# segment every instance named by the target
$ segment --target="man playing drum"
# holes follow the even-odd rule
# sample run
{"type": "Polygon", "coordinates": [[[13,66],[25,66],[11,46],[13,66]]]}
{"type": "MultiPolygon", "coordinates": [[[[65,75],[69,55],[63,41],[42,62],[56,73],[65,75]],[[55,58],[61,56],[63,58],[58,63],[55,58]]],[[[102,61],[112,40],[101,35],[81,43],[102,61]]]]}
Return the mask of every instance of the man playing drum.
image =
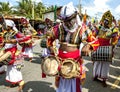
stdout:
{"type": "Polygon", "coordinates": [[[97,50],[96,52],[98,52],[93,54],[95,55],[92,55],[92,61],[94,61],[93,64],[94,62],[93,67],[93,74],[94,78],[93,80],[97,81],[99,77],[100,78],[104,81],[102,82],[104,87],[106,87],[107,86],[106,81],[108,77],[109,70],[109,66],[112,62],[113,50],[112,52],[113,48],[113,47],[116,43],[117,45],[118,39],[118,28],[114,26],[112,26],[113,17],[110,11],[108,11],[104,13],[100,22],[101,25],[97,26],[96,24],[96,27],[94,31],[96,32],[96,37],[98,38],[100,46],[97,50]]]}
{"type": "Polygon", "coordinates": [[[18,85],[19,85],[19,89],[21,90],[24,84],[24,82],[22,76],[21,71],[16,68],[17,63],[16,65],[14,65],[16,62],[16,56],[17,46],[17,42],[21,40],[17,38],[19,37],[18,36],[20,33],[15,30],[14,29],[15,25],[13,21],[11,20],[5,20],[6,28],[7,29],[2,32],[4,32],[2,37],[3,39],[4,47],[4,51],[3,49],[1,53],[0,51],[0,62],[2,62],[2,63],[7,65],[6,76],[6,81],[10,83],[11,83],[11,87],[18,85]]]}
{"type": "Polygon", "coordinates": [[[29,61],[31,62],[33,58],[33,42],[32,37],[36,35],[37,34],[36,30],[32,27],[28,20],[24,18],[21,18],[21,23],[23,27],[21,31],[25,36],[30,36],[30,38],[28,42],[22,44],[22,51],[24,55],[30,59],[29,61]]]}
{"type": "MultiPolygon", "coordinates": [[[[80,74],[78,76],[71,78],[66,78],[61,75],[55,77],[55,84],[57,88],[57,91],[55,92],[81,92],[81,78],[83,74],[84,72],[85,74],[82,64],[83,63],[82,61],[81,54],[80,56],[81,49],[79,49],[79,47],[82,42],[82,40],[87,40],[88,36],[89,38],[93,35],[89,36],[90,30],[87,29],[86,25],[85,25],[81,23],[77,9],[74,7],[72,2],[62,7],[60,14],[61,21],[60,25],[55,25],[57,26],[53,27],[52,33],[54,37],[52,37],[59,40],[59,42],[60,46],[58,51],[58,55],[57,56],[63,60],[60,62],[64,62],[64,60],[69,59],[73,59],[77,62],[79,62],[80,66],[80,74]],[[84,32],[88,32],[88,35],[84,35],[84,32]]],[[[84,55],[88,55],[91,50],[96,50],[97,48],[99,45],[96,40],[92,43],[85,43],[87,44],[80,48],[82,48],[82,52],[84,55]],[[92,45],[96,43],[98,45],[95,47],[92,45]]],[[[52,49],[52,46],[49,47],[52,49]]],[[[70,64],[72,64],[71,62],[70,64]]]]}

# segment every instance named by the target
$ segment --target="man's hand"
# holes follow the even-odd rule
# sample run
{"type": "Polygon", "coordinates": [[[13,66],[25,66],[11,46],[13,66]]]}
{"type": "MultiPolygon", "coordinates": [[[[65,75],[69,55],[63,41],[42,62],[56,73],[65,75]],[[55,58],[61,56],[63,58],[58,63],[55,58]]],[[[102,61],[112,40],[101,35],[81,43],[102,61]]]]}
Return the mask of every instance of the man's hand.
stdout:
{"type": "Polygon", "coordinates": [[[5,40],[6,43],[16,43],[18,41],[15,39],[11,39],[9,40],[5,40]]]}
{"type": "Polygon", "coordinates": [[[83,46],[81,53],[82,53],[82,56],[87,56],[91,53],[92,49],[92,46],[89,44],[85,44],[87,45],[83,46]]]}
{"type": "Polygon", "coordinates": [[[11,39],[11,41],[12,43],[16,43],[18,41],[15,39],[11,39]]]}

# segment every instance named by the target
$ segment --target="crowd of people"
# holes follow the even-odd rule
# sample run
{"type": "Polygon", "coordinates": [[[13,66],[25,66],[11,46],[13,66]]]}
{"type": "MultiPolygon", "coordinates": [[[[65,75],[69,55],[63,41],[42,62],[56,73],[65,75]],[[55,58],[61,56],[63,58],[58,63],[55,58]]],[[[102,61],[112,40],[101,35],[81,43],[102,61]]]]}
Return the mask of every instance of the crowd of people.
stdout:
{"type": "MultiPolygon", "coordinates": [[[[73,3],[67,3],[69,4],[63,6],[61,10],[59,18],[59,22],[57,21],[56,25],[53,25],[52,21],[47,18],[45,21],[46,27],[44,27],[43,32],[40,32],[39,36],[43,36],[39,38],[42,39],[40,44],[43,49],[42,56],[42,62],[43,64],[41,65],[42,69],[42,77],[51,76],[51,75],[55,77],[55,80],[56,92],[82,92],[82,85],[84,81],[86,78],[86,71],[84,67],[84,61],[82,57],[83,56],[90,56],[91,58],[91,62],[93,62],[93,80],[97,82],[100,78],[104,87],[108,87],[106,81],[108,78],[109,71],[109,67],[112,62],[113,53],[113,49],[118,42],[119,38],[119,36],[120,24],[116,22],[115,18],[114,17],[111,13],[110,11],[106,11],[103,15],[100,21],[93,20],[91,21],[86,19],[85,17],[82,19],[77,8],[73,6],[73,3]],[[45,63],[43,61],[47,60],[45,63]]],[[[13,21],[11,20],[3,19],[2,17],[3,22],[1,23],[0,42],[0,73],[2,73],[6,71],[6,81],[11,83],[12,85],[10,86],[14,86],[18,85],[19,87],[18,91],[22,90],[24,85],[24,81],[22,77],[21,69],[24,65],[24,58],[29,58],[29,61],[32,62],[33,56],[33,47],[34,41],[32,40],[34,36],[38,35],[37,31],[32,27],[27,19],[23,18],[21,18],[22,30],[17,30],[13,21]],[[18,44],[23,48],[20,50],[18,50],[17,44],[18,44]]]]}

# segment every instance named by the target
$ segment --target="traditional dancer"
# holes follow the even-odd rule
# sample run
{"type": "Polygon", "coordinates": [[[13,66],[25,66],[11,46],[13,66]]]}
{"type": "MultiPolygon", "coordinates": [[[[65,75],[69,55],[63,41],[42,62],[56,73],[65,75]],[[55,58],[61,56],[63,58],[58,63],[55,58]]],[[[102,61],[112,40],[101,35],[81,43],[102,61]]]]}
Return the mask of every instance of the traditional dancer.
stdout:
{"type": "Polygon", "coordinates": [[[21,18],[21,24],[23,25],[22,32],[25,36],[30,36],[30,40],[27,42],[22,44],[22,51],[24,55],[28,57],[30,62],[32,61],[33,57],[33,45],[34,43],[32,39],[34,35],[35,36],[37,34],[36,30],[32,27],[27,19],[23,18],[21,18]]]}
{"type": "MultiPolygon", "coordinates": [[[[22,76],[22,74],[20,70],[19,68],[18,70],[17,66],[16,68],[17,64],[16,62],[18,61],[17,59],[19,58],[15,57],[18,55],[16,55],[17,47],[17,42],[21,40],[17,39],[19,34],[21,33],[15,31],[13,28],[15,24],[14,23],[12,20],[5,20],[6,26],[6,30],[4,32],[3,36],[4,42],[4,46],[5,50],[3,50],[3,54],[0,53],[1,54],[0,57],[0,62],[2,62],[7,65],[6,76],[6,81],[12,84],[11,87],[18,85],[19,85],[19,90],[22,90],[24,83],[22,76]]],[[[21,58],[20,58],[21,60],[23,59],[21,58]]]]}
{"type": "MultiPolygon", "coordinates": [[[[113,48],[115,44],[117,44],[118,40],[118,28],[114,26],[112,26],[113,17],[110,11],[108,11],[104,13],[100,22],[100,23],[99,27],[98,25],[95,26],[93,31],[96,33],[96,37],[98,38],[100,46],[99,49],[104,46],[106,46],[107,49],[110,45],[112,48],[112,49],[107,50],[110,52],[106,52],[108,51],[104,49],[105,50],[99,50],[100,54],[101,53],[100,57],[102,55],[104,56],[101,57],[100,59],[102,60],[97,59],[100,56],[97,57],[96,56],[96,60],[94,60],[93,69],[93,74],[94,80],[98,80],[98,78],[101,78],[102,80],[103,86],[105,87],[107,86],[106,81],[108,78],[109,70],[109,66],[112,62],[113,51],[111,51],[113,48]],[[103,55],[104,54],[106,53],[110,55],[107,55],[109,57],[105,57],[105,55],[103,55]],[[111,58],[110,60],[106,58],[111,58]]],[[[95,57],[92,58],[94,58],[95,59],[95,57]]]]}
{"type": "MultiPolygon", "coordinates": [[[[56,92],[81,92],[82,90],[82,84],[81,86],[83,79],[83,74],[85,74],[85,69],[83,69],[83,61],[81,57],[80,52],[82,52],[82,54],[87,55],[92,51],[90,50],[96,50],[99,45],[96,39],[93,39],[93,42],[89,42],[85,44],[87,45],[83,45],[83,48],[82,46],[80,50],[79,47],[83,40],[91,39],[92,35],[88,35],[92,32],[85,26],[87,25],[82,24],[80,19],[79,16],[77,8],[74,7],[72,2],[62,7],[60,14],[61,21],[63,21],[59,24],[61,25],[57,25],[54,27],[53,28],[51,35],[53,35],[53,38],[58,39],[59,41],[60,46],[58,51],[58,55],[56,55],[60,58],[62,58],[62,62],[67,59],[71,59],[70,58],[76,61],[80,64],[80,75],[76,77],[70,78],[66,78],[61,75],[55,77],[55,84],[57,88],[56,92]],[[96,46],[93,45],[96,44],[96,46]]],[[[52,46],[49,47],[52,49],[52,46]]],[[[54,52],[54,49],[53,50],[54,52]]],[[[84,77],[85,79],[85,76],[84,77]]]]}

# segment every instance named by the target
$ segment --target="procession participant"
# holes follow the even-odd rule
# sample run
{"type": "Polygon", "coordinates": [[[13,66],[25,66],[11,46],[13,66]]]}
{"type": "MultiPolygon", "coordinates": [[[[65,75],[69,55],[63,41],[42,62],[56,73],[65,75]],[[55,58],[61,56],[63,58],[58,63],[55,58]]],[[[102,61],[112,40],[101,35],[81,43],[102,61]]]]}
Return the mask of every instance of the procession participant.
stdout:
{"type": "MultiPolygon", "coordinates": [[[[4,46],[4,42],[2,37],[0,37],[0,57],[5,49],[4,46]]],[[[1,62],[0,63],[0,74],[4,74],[6,72],[7,66],[5,65],[1,62]]]]}
{"type": "Polygon", "coordinates": [[[51,29],[52,31],[53,24],[52,26],[52,21],[50,19],[46,18],[45,20],[45,24],[46,26],[44,30],[44,37],[41,42],[41,47],[43,48],[42,55],[43,58],[50,55],[50,49],[46,47],[49,47],[51,44],[51,39],[52,39],[49,35],[45,34],[50,31],[51,29]],[[44,45],[46,46],[42,46],[43,42],[44,39],[45,43],[44,45]]]}
{"type": "MultiPolygon", "coordinates": [[[[67,78],[61,75],[55,77],[55,84],[57,88],[56,92],[81,92],[82,90],[81,85],[83,80],[82,79],[84,73],[85,75],[85,70],[83,68],[83,61],[81,57],[80,52],[85,55],[88,55],[91,51],[92,50],[96,50],[99,45],[97,42],[97,39],[93,40],[93,42],[89,42],[85,44],[87,45],[82,45],[84,46],[79,49],[79,46],[82,42],[82,40],[87,40],[88,38],[90,39],[92,35],[90,37],[89,34],[91,31],[85,26],[87,25],[82,24],[80,19],[79,16],[77,8],[74,7],[72,2],[71,2],[66,5],[62,7],[60,14],[60,17],[62,21],[60,24],[61,25],[57,25],[54,27],[53,28],[51,35],[53,35],[53,38],[58,39],[59,41],[60,46],[58,51],[58,55],[57,56],[62,59],[61,63],[66,61],[63,61],[67,59],[72,59],[75,64],[74,59],[79,66],[80,64],[80,74],[78,76],[70,78],[67,78]],[[98,46],[94,46],[95,42],[98,46]]],[[[50,46],[50,47],[52,51],[52,46],[50,46]]],[[[60,71],[62,68],[61,66],[61,68],[60,71]]],[[[50,32],[49,33],[50,35],[50,32]]],[[[54,49],[53,50],[54,52],[54,49]]],[[[85,76],[84,77],[85,79],[85,76]]]]}
{"type": "MultiPolygon", "coordinates": [[[[114,51],[112,51],[115,44],[117,44],[118,40],[118,28],[116,27],[112,27],[112,22],[113,18],[111,13],[112,12],[108,11],[104,13],[100,22],[100,26],[96,25],[96,27],[94,31],[95,33],[96,31],[96,37],[98,38],[100,46],[97,50],[98,50],[98,53],[101,53],[98,57],[94,57],[95,53],[92,57],[93,62],[94,60],[93,69],[93,76],[95,81],[99,79],[97,78],[101,78],[102,80],[103,86],[105,87],[107,86],[106,81],[108,79],[109,67],[112,62],[113,52],[114,51]],[[102,51],[103,46],[104,48],[102,51]],[[109,57],[106,57],[107,56],[109,57]]],[[[95,55],[97,56],[97,54],[95,55]]]]}
{"type": "MultiPolygon", "coordinates": [[[[3,26],[4,22],[4,18],[1,14],[0,17],[0,57],[4,49],[4,45],[3,34],[3,28],[4,30],[3,26]]],[[[6,65],[4,65],[4,64],[0,62],[0,74],[4,74],[6,71],[6,65]]]]}
{"type": "Polygon", "coordinates": [[[23,27],[21,31],[25,36],[30,36],[30,40],[27,42],[22,44],[22,51],[25,56],[28,57],[30,62],[32,61],[33,57],[33,47],[34,41],[32,40],[33,36],[35,36],[37,34],[36,30],[32,27],[28,20],[24,18],[21,18],[21,23],[23,27]]]}
{"type": "MultiPolygon", "coordinates": [[[[52,42],[51,40],[54,39],[49,35],[47,35],[47,32],[51,31],[53,26],[53,24],[52,20],[51,20],[48,18],[46,18],[45,21],[45,26],[43,34],[43,37],[40,43],[40,45],[42,48],[42,57],[41,58],[43,59],[48,56],[50,56],[51,53],[50,48],[47,47],[51,46],[52,42]]],[[[42,74],[42,78],[45,78],[46,76],[43,72],[42,74]]]]}
{"type": "MultiPolygon", "coordinates": [[[[19,85],[19,89],[23,89],[22,88],[24,84],[24,81],[23,80],[21,71],[15,66],[17,66],[16,62],[17,60],[16,56],[17,48],[17,42],[21,40],[17,39],[19,37],[17,37],[20,33],[15,31],[13,28],[15,24],[14,23],[12,20],[5,20],[6,26],[6,30],[4,30],[3,41],[4,39],[4,46],[5,50],[3,50],[3,54],[0,55],[0,62],[2,62],[7,65],[6,76],[6,81],[12,84],[11,85],[10,87],[15,87],[13,86],[19,85]],[[6,58],[7,57],[9,58],[6,58]]],[[[21,59],[22,61],[22,58],[21,59]]]]}

